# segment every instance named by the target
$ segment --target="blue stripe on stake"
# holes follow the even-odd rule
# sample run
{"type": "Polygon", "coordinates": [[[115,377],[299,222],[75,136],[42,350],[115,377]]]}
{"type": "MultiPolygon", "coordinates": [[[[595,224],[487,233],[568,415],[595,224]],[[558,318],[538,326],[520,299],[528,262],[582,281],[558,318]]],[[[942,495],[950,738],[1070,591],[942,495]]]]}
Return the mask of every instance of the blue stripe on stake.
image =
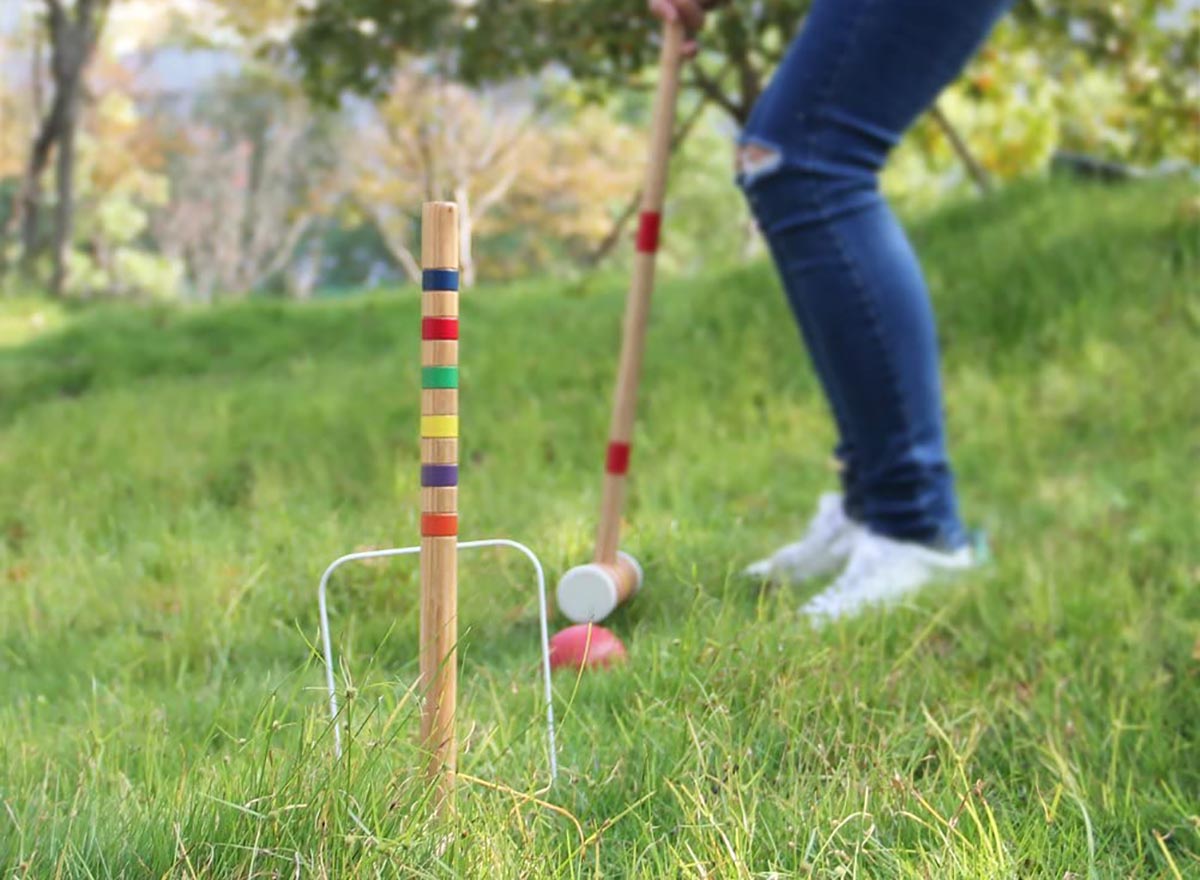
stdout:
{"type": "Polygon", "coordinates": [[[458,485],[458,465],[421,465],[421,486],[426,487],[452,487],[458,485]]]}
{"type": "Polygon", "coordinates": [[[422,289],[426,291],[459,291],[459,274],[457,270],[449,269],[428,269],[422,271],[422,289]]]}

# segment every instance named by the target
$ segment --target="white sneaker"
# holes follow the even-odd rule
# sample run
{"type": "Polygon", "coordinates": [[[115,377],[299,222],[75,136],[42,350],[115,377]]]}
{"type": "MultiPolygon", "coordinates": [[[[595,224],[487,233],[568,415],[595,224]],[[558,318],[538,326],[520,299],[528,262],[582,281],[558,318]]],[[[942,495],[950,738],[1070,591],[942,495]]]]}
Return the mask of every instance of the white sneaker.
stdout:
{"type": "Polygon", "coordinates": [[[932,581],[952,576],[974,568],[981,564],[983,552],[968,544],[952,552],[939,551],[919,544],[894,540],[860,528],[844,571],[823,591],[810,599],[800,610],[817,624],[857,614],[872,606],[891,603],[917,591],[932,581]]]}
{"type": "Polygon", "coordinates": [[[817,511],[810,521],[806,532],[800,541],[784,546],[769,557],[753,563],[743,570],[744,575],[774,583],[796,582],[833,573],[849,560],[855,537],[864,529],[845,515],[842,496],[837,493],[825,493],[819,498],[817,511]]]}

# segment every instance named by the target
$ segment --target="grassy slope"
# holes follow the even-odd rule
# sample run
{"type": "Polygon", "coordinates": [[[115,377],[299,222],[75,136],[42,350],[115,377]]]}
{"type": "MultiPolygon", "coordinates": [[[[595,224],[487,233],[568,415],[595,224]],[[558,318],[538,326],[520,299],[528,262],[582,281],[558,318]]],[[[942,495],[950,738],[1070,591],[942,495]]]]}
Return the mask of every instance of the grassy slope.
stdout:
{"type": "MultiPolygon", "coordinates": [[[[608,676],[558,680],[562,781],[546,798],[578,818],[469,782],[460,791],[461,832],[447,838],[425,823],[412,740],[417,598],[412,565],[359,567],[336,582],[333,603],[357,733],[348,762],[331,763],[316,660],[314,582],[326,561],[349,548],[410,541],[416,530],[416,299],[410,295],[301,307],[255,304],[199,312],[107,309],[0,356],[0,795],[0,864],[6,876],[294,876],[367,876],[404,866],[418,876],[573,876],[797,874],[824,877],[1164,877],[1200,875],[1200,552],[1200,418],[1200,230],[1172,213],[1180,193],[1164,189],[1032,189],[940,214],[917,230],[942,320],[953,447],[968,516],[989,528],[999,560],[987,576],[923,596],[913,606],[813,633],[795,615],[802,590],[757,595],[729,577],[742,562],[796,533],[815,493],[829,485],[830,427],[771,273],[765,266],[717,278],[663,284],[651,333],[627,544],[648,568],[646,593],[612,620],[634,661],[608,676]]],[[[527,290],[473,291],[464,302],[464,536],[508,535],[531,542],[555,573],[588,553],[622,295],[619,284],[563,291],[545,283],[527,290]]],[[[531,794],[544,780],[535,661],[536,607],[522,562],[496,552],[463,561],[462,769],[531,794]]]]}

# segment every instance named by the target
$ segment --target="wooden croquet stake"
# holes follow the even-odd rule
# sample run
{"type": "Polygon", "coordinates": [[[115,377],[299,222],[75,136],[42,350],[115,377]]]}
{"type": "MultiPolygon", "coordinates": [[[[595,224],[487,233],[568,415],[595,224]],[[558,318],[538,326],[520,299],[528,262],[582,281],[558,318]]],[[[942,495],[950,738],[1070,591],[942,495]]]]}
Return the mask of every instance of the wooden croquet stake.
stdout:
{"type": "MultiPolygon", "coordinates": [[[[635,417],[637,390],[641,369],[652,290],[678,90],[684,32],[681,24],[669,22],[665,24],[659,65],[660,75],[652,117],[649,156],[642,193],[633,277],[626,304],[622,344],[615,391],[594,562],[617,567],[620,525],[635,417]]],[[[629,576],[620,576],[618,580],[621,602],[637,586],[629,576]]]]}
{"type": "Polygon", "coordinates": [[[439,811],[451,807],[457,754],[454,721],[456,709],[457,674],[456,655],[457,629],[458,339],[458,286],[459,242],[457,208],[454,203],[432,202],[422,205],[422,322],[421,467],[422,503],[420,568],[421,590],[420,631],[420,673],[423,702],[421,742],[428,755],[427,778],[437,786],[435,805],[439,811]]]}

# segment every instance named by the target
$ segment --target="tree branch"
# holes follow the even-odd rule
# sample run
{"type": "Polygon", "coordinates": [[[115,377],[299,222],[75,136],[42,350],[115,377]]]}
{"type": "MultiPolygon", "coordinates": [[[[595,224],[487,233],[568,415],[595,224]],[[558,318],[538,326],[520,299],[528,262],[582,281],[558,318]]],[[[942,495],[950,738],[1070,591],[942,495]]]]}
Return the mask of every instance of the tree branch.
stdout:
{"type": "Polygon", "coordinates": [[[972,153],[964,138],[960,134],[952,123],[944,113],[939,104],[935,103],[929,111],[932,118],[949,141],[953,150],[968,172],[981,195],[989,195],[993,189],[990,177],[987,172],[972,153]]]}
{"type": "Polygon", "coordinates": [[[475,215],[481,217],[507,193],[518,176],[519,170],[515,165],[507,170],[490,190],[475,201],[475,215]]]}
{"type": "Polygon", "coordinates": [[[409,280],[417,284],[421,278],[421,266],[410,248],[405,245],[391,230],[383,209],[374,202],[355,197],[354,201],[370,218],[388,251],[401,267],[409,280]]]}
{"type": "Polygon", "coordinates": [[[284,268],[314,218],[311,213],[305,213],[293,223],[284,241],[277,249],[270,261],[248,277],[244,286],[245,290],[254,290],[265,281],[284,268]]]}
{"type": "Polygon", "coordinates": [[[697,61],[688,66],[693,75],[687,84],[697,89],[709,100],[729,113],[740,125],[745,123],[749,110],[744,110],[734,99],[730,97],[721,89],[720,81],[729,69],[729,61],[714,75],[705,72],[697,61]]]}
{"type": "MultiPolygon", "coordinates": [[[[593,266],[597,265],[611,253],[623,236],[625,228],[636,212],[642,195],[642,187],[635,190],[608,232],[595,249],[584,257],[584,265],[593,266]]],[[[705,99],[700,99],[689,115],[677,128],[672,136],[671,149],[676,149],[688,137],[708,106],[705,99]]]]}
{"type": "Polygon", "coordinates": [[[511,130],[507,139],[498,135],[490,140],[488,147],[475,162],[470,164],[470,172],[476,173],[492,166],[518,145],[528,129],[534,124],[535,116],[532,112],[523,117],[511,130]]]}

